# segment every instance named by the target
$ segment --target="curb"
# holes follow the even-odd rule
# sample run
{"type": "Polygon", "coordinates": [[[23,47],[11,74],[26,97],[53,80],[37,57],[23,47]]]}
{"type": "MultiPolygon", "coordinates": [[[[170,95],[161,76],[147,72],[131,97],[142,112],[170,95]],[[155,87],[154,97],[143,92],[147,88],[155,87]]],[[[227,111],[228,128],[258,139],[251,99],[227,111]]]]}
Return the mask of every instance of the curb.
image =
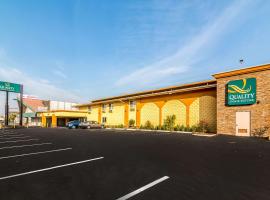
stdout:
{"type": "Polygon", "coordinates": [[[179,131],[175,131],[161,130],[156,130],[142,129],[138,129],[122,128],[106,128],[104,129],[111,130],[115,130],[130,131],[134,131],[149,132],[159,132],[163,133],[161,132],[168,133],[179,133],[188,134],[192,134],[192,132],[179,131]]]}
{"type": "Polygon", "coordinates": [[[218,135],[216,134],[211,134],[197,133],[182,131],[176,131],[160,130],[156,130],[142,129],[138,129],[122,128],[106,128],[104,129],[112,130],[129,131],[134,131],[149,132],[153,132],[168,133],[172,134],[173,133],[190,134],[190,135],[202,137],[214,137],[218,135]]]}
{"type": "Polygon", "coordinates": [[[216,134],[202,134],[198,133],[194,133],[191,135],[202,137],[214,137],[218,135],[216,134]]]}

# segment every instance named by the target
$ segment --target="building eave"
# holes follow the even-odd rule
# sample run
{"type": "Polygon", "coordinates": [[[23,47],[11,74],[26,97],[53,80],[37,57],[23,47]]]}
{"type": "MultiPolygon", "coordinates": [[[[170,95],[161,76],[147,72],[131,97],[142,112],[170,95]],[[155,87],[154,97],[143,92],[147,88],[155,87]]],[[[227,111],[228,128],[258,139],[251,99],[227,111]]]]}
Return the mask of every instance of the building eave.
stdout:
{"type": "Polygon", "coordinates": [[[47,111],[41,112],[43,111],[39,111],[36,113],[50,113],[65,112],[80,113],[87,113],[87,111],[75,110],[49,110],[51,111],[47,111]]]}
{"type": "Polygon", "coordinates": [[[223,72],[211,75],[213,76],[213,77],[217,79],[222,78],[234,76],[245,74],[247,74],[261,71],[270,70],[270,64],[265,64],[261,65],[251,66],[250,67],[239,69],[234,70],[230,71],[223,72]]]}
{"type": "Polygon", "coordinates": [[[117,96],[101,99],[93,100],[92,102],[84,104],[77,105],[77,107],[93,106],[96,105],[114,102],[121,102],[143,98],[159,96],[164,95],[169,95],[177,93],[182,93],[187,92],[196,91],[204,89],[216,88],[216,80],[208,80],[206,81],[196,82],[188,84],[178,85],[180,86],[174,86],[162,88],[155,90],[141,91],[143,92],[134,93],[125,95],[117,96]]]}

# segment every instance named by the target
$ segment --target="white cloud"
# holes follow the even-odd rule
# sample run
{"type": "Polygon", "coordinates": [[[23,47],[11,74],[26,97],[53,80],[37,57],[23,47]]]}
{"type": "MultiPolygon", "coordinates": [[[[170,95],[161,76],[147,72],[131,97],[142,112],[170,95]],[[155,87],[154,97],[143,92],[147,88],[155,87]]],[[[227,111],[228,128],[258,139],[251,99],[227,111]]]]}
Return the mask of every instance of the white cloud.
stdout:
{"type": "Polygon", "coordinates": [[[59,100],[80,102],[81,98],[77,95],[72,93],[73,92],[69,90],[65,90],[54,85],[50,82],[48,80],[40,79],[37,77],[33,78],[27,74],[15,68],[1,67],[0,65],[0,80],[11,82],[15,82],[24,85],[24,89],[25,93],[36,95],[44,99],[59,100]]]}
{"type": "Polygon", "coordinates": [[[156,83],[171,75],[175,75],[183,73],[189,70],[191,66],[198,62],[200,58],[204,53],[207,48],[218,40],[223,33],[229,30],[229,26],[232,24],[234,19],[239,16],[243,10],[253,2],[249,0],[236,0],[229,6],[222,11],[215,19],[204,26],[199,33],[192,38],[182,47],[176,52],[172,55],[165,58],[149,66],[144,67],[133,72],[119,79],[115,84],[117,86],[122,86],[130,84],[134,84],[143,86],[152,83],[156,83]]]}
{"type": "Polygon", "coordinates": [[[68,78],[66,74],[62,71],[60,70],[55,69],[52,71],[54,75],[59,76],[61,78],[67,79],[68,78]]]}
{"type": "Polygon", "coordinates": [[[175,67],[162,68],[158,67],[150,66],[151,67],[146,67],[138,70],[127,76],[117,81],[116,85],[121,86],[121,85],[125,85],[131,83],[138,85],[146,85],[150,83],[153,83],[165,77],[178,74],[185,72],[188,68],[187,66],[175,67]]]}
{"type": "Polygon", "coordinates": [[[64,79],[66,79],[69,77],[65,74],[64,70],[65,72],[64,63],[61,61],[56,61],[55,64],[56,64],[56,68],[52,70],[52,73],[57,76],[64,79]]]}

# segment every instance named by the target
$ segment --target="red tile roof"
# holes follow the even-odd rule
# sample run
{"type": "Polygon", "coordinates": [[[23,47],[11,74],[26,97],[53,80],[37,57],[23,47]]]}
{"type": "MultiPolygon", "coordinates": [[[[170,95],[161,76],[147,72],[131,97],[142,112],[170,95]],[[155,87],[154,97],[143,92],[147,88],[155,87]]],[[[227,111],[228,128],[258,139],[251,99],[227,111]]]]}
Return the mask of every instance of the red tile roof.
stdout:
{"type": "Polygon", "coordinates": [[[39,109],[40,108],[48,107],[46,106],[46,102],[43,100],[28,98],[23,98],[23,102],[25,106],[30,108],[33,112],[37,112],[39,109]]]}

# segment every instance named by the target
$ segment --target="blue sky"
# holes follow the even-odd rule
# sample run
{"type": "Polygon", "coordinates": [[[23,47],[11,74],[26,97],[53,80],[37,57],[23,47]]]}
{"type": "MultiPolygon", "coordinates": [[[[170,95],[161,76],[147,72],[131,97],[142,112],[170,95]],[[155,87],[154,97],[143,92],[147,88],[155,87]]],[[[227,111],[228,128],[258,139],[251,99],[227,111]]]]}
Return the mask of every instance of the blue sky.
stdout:
{"type": "MultiPolygon", "coordinates": [[[[48,0],[44,1],[28,0],[0,0],[0,80],[21,83],[25,84],[25,92],[46,99],[62,100],[80,102],[85,102],[91,99],[184,83],[209,79],[213,73],[252,65],[270,63],[270,39],[270,1],[264,0],[210,1],[190,0],[113,0],[48,0]],[[238,64],[241,57],[245,60],[243,65],[238,64]]],[[[1,94],[1,108],[4,102],[1,94]]]]}

